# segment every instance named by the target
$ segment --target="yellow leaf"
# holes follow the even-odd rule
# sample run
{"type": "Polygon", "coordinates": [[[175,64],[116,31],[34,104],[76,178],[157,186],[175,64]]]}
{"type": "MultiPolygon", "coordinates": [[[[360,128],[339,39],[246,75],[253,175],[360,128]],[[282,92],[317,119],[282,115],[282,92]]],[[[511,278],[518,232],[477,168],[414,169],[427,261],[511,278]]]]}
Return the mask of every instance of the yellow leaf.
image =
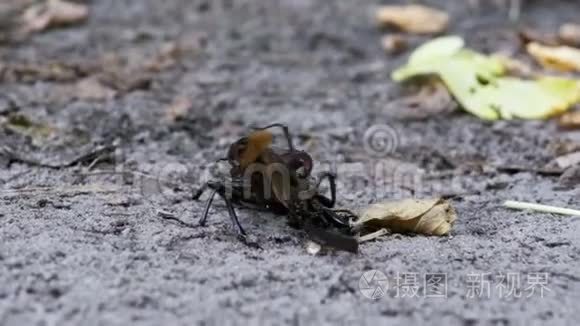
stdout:
{"type": "Polygon", "coordinates": [[[580,129],[580,111],[574,111],[576,112],[571,112],[564,115],[559,119],[559,124],[562,128],[571,129],[580,129]]]}
{"type": "Polygon", "coordinates": [[[566,46],[545,46],[538,43],[529,43],[526,48],[529,54],[537,60],[540,64],[546,68],[552,69],[565,72],[571,72],[575,71],[580,72],[580,50],[566,46]]]}
{"type": "Polygon", "coordinates": [[[409,58],[409,64],[412,65],[428,62],[442,58],[447,58],[459,52],[465,46],[464,40],[458,36],[444,36],[423,44],[413,51],[409,58]]]}
{"type": "Polygon", "coordinates": [[[392,232],[403,233],[415,233],[429,235],[443,235],[448,234],[451,229],[453,224],[457,217],[455,211],[449,202],[436,197],[435,199],[408,199],[371,205],[364,211],[359,219],[352,224],[354,228],[361,228],[370,229],[372,232],[386,228],[392,232]]]}
{"type": "Polygon", "coordinates": [[[436,9],[419,5],[387,5],[379,8],[376,13],[376,18],[380,25],[392,25],[404,31],[419,34],[434,34],[442,32],[447,28],[449,21],[449,16],[446,12],[436,9]]]}
{"type": "Polygon", "coordinates": [[[541,77],[535,80],[527,80],[503,76],[506,71],[502,60],[496,57],[486,56],[467,49],[461,49],[457,51],[449,51],[446,57],[437,44],[441,44],[440,38],[422,46],[412,55],[407,65],[393,72],[392,77],[395,81],[402,81],[418,75],[433,74],[438,75],[455,98],[465,110],[485,120],[490,120],[519,118],[526,119],[544,119],[563,113],[580,100],[580,82],[572,79],[549,77],[541,77]]]}

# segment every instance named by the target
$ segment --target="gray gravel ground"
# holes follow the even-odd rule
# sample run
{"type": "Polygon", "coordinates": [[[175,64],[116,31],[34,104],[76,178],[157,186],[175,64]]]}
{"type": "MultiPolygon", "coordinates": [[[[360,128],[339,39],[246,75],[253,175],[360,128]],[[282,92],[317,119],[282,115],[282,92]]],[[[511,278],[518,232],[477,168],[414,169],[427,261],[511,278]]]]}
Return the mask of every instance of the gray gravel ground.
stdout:
{"type": "MultiPolygon", "coordinates": [[[[506,210],[499,205],[507,198],[576,207],[580,193],[574,182],[542,173],[489,168],[494,165],[541,168],[555,158],[564,144],[580,144],[580,133],[558,131],[553,122],[508,122],[486,123],[458,111],[412,119],[391,104],[406,92],[389,81],[389,71],[404,61],[406,56],[387,57],[378,43],[382,34],[368,19],[376,0],[332,1],[297,0],[274,2],[256,0],[224,1],[134,1],[90,0],[91,20],[83,25],[41,33],[18,45],[0,45],[0,64],[44,61],[97,62],[111,52],[133,57],[148,57],[166,42],[176,40],[195,45],[173,66],[153,75],[150,84],[102,102],[55,95],[62,83],[46,80],[21,81],[7,78],[0,85],[0,116],[12,109],[58,128],[57,137],[39,145],[18,134],[2,130],[0,144],[15,147],[21,155],[49,162],[65,162],[99,144],[118,141],[115,163],[105,162],[90,166],[50,169],[0,161],[0,325],[210,325],[345,324],[572,325],[580,318],[580,218],[506,210]],[[189,222],[198,217],[204,203],[191,200],[191,190],[202,183],[209,163],[224,155],[227,145],[252,126],[273,122],[288,123],[300,148],[308,150],[320,164],[319,171],[334,163],[339,171],[339,206],[359,209],[372,202],[392,198],[452,195],[459,217],[451,236],[443,238],[395,235],[362,245],[360,254],[335,253],[312,257],[304,249],[305,234],[288,226],[284,218],[247,209],[238,209],[243,226],[260,241],[261,251],[238,242],[221,201],[217,200],[208,228],[189,228],[158,218],[157,210],[169,211],[189,222]],[[365,132],[370,126],[387,124],[396,132],[388,138],[395,151],[380,159],[371,157],[363,145],[365,132]],[[378,300],[367,299],[358,288],[362,274],[375,269],[386,275],[388,292],[378,300]],[[167,106],[177,97],[186,97],[193,103],[183,122],[165,120],[167,106]],[[445,297],[426,296],[424,279],[438,273],[448,276],[445,297]],[[509,294],[502,284],[518,290],[509,294]],[[136,173],[99,174],[108,171],[136,173]],[[510,272],[509,281],[501,281],[510,272]]],[[[464,35],[472,47],[486,51],[514,49],[515,32],[505,21],[505,11],[484,7],[475,15],[463,1],[429,1],[453,14],[452,31],[464,35]]],[[[564,21],[577,20],[580,3],[572,1],[531,1],[522,20],[550,29],[564,21]]],[[[425,40],[415,36],[409,40],[415,45],[425,40]]]]}

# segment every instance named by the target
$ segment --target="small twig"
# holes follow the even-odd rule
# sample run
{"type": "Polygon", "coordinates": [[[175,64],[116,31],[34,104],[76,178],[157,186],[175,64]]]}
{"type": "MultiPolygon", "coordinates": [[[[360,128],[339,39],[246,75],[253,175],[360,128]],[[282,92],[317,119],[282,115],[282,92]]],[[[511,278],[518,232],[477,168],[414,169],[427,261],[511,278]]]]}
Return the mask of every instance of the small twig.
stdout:
{"type": "Polygon", "coordinates": [[[512,174],[524,172],[528,172],[546,176],[559,176],[563,174],[564,170],[562,169],[535,168],[531,167],[519,166],[504,166],[492,165],[497,171],[512,174]]]}
{"type": "Polygon", "coordinates": [[[108,187],[100,185],[92,184],[87,185],[76,186],[48,187],[33,187],[18,189],[14,189],[0,190],[0,198],[7,198],[14,197],[37,194],[47,194],[70,195],[76,195],[96,193],[117,193],[124,190],[118,187],[108,187]]]}
{"type": "Polygon", "coordinates": [[[84,164],[88,162],[93,162],[95,159],[100,158],[105,154],[114,151],[116,147],[111,145],[107,146],[99,146],[88,152],[79,156],[68,162],[59,164],[49,163],[39,161],[23,157],[18,154],[7,146],[0,147],[0,155],[6,156],[10,161],[22,163],[27,164],[33,166],[43,167],[53,169],[58,169],[70,167],[74,166],[78,164],[84,164]]]}
{"type": "Polygon", "coordinates": [[[101,161],[102,157],[103,156],[99,156],[97,157],[88,165],[87,170],[90,171],[101,161]]]}
{"type": "Polygon", "coordinates": [[[540,212],[557,214],[564,215],[576,216],[580,216],[580,210],[571,209],[539,204],[523,202],[513,201],[506,201],[503,205],[509,208],[521,210],[531,210],[540,212]]]}
{"type": "Polygon", "coordinates": [[[174,221],[183,226],[185,226],[191,228],[195,228],[198,226],[192,223],[188,223],[183,221],[174,215],[173,213],[161,210],[160,209],[157,213],[158,216],[164,219],[174,221]]]}
{"type": "Polygon", "coordinates": [[[367,234],[363,236],[359,236],[358,238],[358,242],[360,243],[370,241],[390,233],[388,230],[383,228],[377,231],[367,234]]]}

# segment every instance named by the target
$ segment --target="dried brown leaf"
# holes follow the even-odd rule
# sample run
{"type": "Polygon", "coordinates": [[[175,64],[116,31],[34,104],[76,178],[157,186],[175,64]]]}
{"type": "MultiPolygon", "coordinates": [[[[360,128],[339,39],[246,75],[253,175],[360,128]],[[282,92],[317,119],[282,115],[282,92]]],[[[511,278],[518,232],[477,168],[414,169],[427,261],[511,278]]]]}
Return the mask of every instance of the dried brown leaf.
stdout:
{"type": "Polygon", "coordinates": [[[146,90],[151,87],[153,80],[152,74],[144,71],[127,71],[120,67],[119,70],[114,71],[110,69],[99,75],[99,81],[105,85],[121,93],[127,93],[138,90],[146,90]]]}
{"type": "Polygon", "coordinates": [[[388,5],[379,7],[376,13],[376,18],[379,24],[383,26],[394,26],[406,32],[418,34],[435,34],[443,32],[447,27],[449,23],[449,15],[444,11],[420,5],[388,5]]]}
{"type": "Polygon", "coordinates": [[[562,42],[567,45],[575,47],[580,47],[580,24],[567,23],[561,26],[559,30],[559,37],[562,42]]]}
{"type": "Polygon", "coordinates": [[[49,28],[69,25],[79,23],[84,21],[87,19],[89,11],[86,5],[60,0],[48,0],[48,2],[32,6],[25,11],[22,17],[24,24],[24,30],[28,32],[35,32],[42,31],[49,28]]]}
{"type": "Polygon", "coordinates": [[[388,54],[393,55],[399,54],[407,49],[408,45],[407,39],[403,35],[399,34],[392,34],[384,36],[381,40],[381,44],[383,48],[388,54]]]}
{"type": "Polygon", "coordinates": [[[166,109],[166,118],[171,122],[177,121],[186,117],[193,104],[191,100],[187,97],[177,97],[166,109]]]}
{"type": "Polygon", "coordinates": [[[112,98],[115,96],[116,92],[100,83],[96,78],[85,78],[77,83],[74,88],[75,93],[74,95],[77,99],[96,100],[103,100],[112,98]]]}
{"type": "Polygon", "coordinates": [[[560,127],[567,129],[580,129],[580,111],[573,111],[575,112],[570,112],[563,115],[559,118],[558,122],[560,127]]]}
{"type": "Polygon", "coordinates": [[[542,45],[556,46],[561,45],[556,34],[550,33],[533,28],[528,26],[529,27],[524,27],[519,30],[519,36],[521,40],[524,44],[533,43],[531,42],[537,43],[544,44],[542,45]]]}
{"type": "Polygon", "coordinates": [[[569,187],[574,187],[580,184],[580,165],[576,165],[578,166],[573,166],[567,169],[560,177],[558,181],[562,186],[569,187]]]}
{"type": "Polygon", "coordinates": [[[573,152],[580,151],[580,143],[576,141],[565,139],[554,139],[548,146],[548,150],[558,156],[571,153],[573,152]]]}
{"type": "Polygon", "coordinates": [[[116,92],[108,87],[99,82],[99,80],[95,77],[86,77],[88,78],[81,79],[75,82],[54,85],[54,91],[52,91],[46,100],[51,103],[67,103],[74,99],[94,101],[101,101],[114,98],[116,96],[116,92]]]}
{"type": "Polygon", "coordinates": [[[201,45],[202,41],[200,36],[191,36],[189,37],[184,37],[164,43],[154,55],[146,59],[144,63],[141,64],[144,69],[153,72],[159,72],[172,67],[176,65],[183,56],[195,53],[201,45]]]}
{"type": "Polygon", "coordinates": [[[399,118],[410,119],[424,119],[430,116],[448,113],[453,111],[457,106],[445,85],[439,79],[432,79],[422,85],[420,89],[416,94],[404,97],[398,100],[389,103],[386,109],[390,112],[396,112],[396,116],[399,118]]]}
{"type": "Polygon", "coordinates": [[[527,63],[512,57],[499,53],[492,56],[499,60],[506,70],[508,75],[513,76],[524,78],[532,78],[536,76],[533,68],[527,63]]]}
{"type": "Polygon", "coordinates": [[[149,71],[156,72],[162,71],[175,65],[178,59],[182,52],[180,45],[176,42],[168,42],[170,43],[163,44],[157,55],[144,64],[144,68],[149,71]]]}
{"type": "Polygon", "coordinates": [[[81,64],[57,62],[45,62],[43,63],[17,63],[5,64],[3,67],[0,63],[0,81],[10,81],[26,83],[40,81],[38,80],[47,81],[66,82],[76,80],[81,77],[87,75],[92,68],[81,64]]]}
{"type": "Polygon", "coordinates": [[[174,41],[163,44],[158,52],[152,55],[143,53],[139,49],[122,55],[115,53],[108,53],[101,59],[102,71],[100,75],[100,79],[103,83],[120,92],[124,93],[136,90],[144,90],[150,88],[156,74],[174,66],[178,61],[179,57],[190,48],[185,48],[181,42],[174,41]]]}
{"type": "Polygon", "coordinates": [[[576,165],[580,164],[580,152],[576,152],[568,154],[556,158],[555,160],[547,165],[551,166],[555,166],[561,169],[566,169],[576,165]]]}
{"type": "Polygon", "coordinates": [[[453,224],[457,217],[454,209],[448,201],[438,198],[434,199],[407,199],[399,201],[375,204],[367,208],[362,214],[360,219],[353,223],[353,228],[364,228],[373,231],[379,230],[385,228],[393,232],[400,233],[415,233],[427,235],[445,235],[449,233],[453,224]]]}
{"type": "Polygon", "coordinates": [[[566,46],[558,46],[554,47],[542,45],[538,43],[533,42],[527,45],[527,50],[530,55],[546,68],[566,72],[580,71],[580,50],[578,49],[566,46]]]}
{"type": "Polygon", "coordinates": [[[6,1],[0,1],[0,43],[7,43],[20,40],[26,37],[26,33],[23,31],[21,17],[24,11],[39,0],[12,0],[6,1]]]}

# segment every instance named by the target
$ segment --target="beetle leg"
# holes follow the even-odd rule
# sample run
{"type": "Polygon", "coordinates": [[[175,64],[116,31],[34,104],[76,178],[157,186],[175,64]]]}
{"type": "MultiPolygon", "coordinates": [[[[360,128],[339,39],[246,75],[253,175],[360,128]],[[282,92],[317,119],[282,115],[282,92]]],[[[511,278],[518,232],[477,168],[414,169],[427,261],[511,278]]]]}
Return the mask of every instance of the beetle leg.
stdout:
{"type": "Polygon", "coordinates": [[[316,195],[317,200],[324,206],[330,208],[334,207],[336,200],[336,175],[331,172],[323,172],[319,177],[316,188],[317,190],[324,179],[328,179],[330,187],[330,198],[319,194],[316,195]]]}
{"type": "Polygon", "coordinates": [[[206,183],[204,183],[199,189],[194,192],[192,197],[194,201],[195,200],[198,200],[208,187],[208,184],[206,183]]]}
{"type": "Polygon", "coordinates": [[[213,189],[208,200],[207,201],[205,205],[204,211],[201,219],[199,223],[200,226],[205,226],[209,214],[209,210],[210,208],[216,193],[217,193],[217,189],[213,189]]]}
{"type": "Polygon", "coordinates": [[[240,235],[245,236],[246,236],[246,232],[245,231],[241,225],[238,218],[236,214],[232,203],[223,192],[220,191],[219,194],[223,199],[225,201],[228,212],[234,226],[237,226],[238,232],[239,230],[240,235]]]}
{"type": "Polygon", "coordinates": [[[288,145],[290,151],[295,151],[295,150],[289,131],[288,127],[286,125],[278,123],[277,123],[262,127],[253,128],[251,129],[258,130],[262,130],[269,129],[274,127],[278,127],[282,129],[285,137],[287,141],[288,145]]]}
{"type": "Polygon", "coordinates": [[[359,216],[351,211],[352,210],[344,209],[334,209],[330,211],[335,214],[334,215],[339,217],[342,222],[346,226],[350,227],[351,223],[359,219],[359,216]]]}
{"type": "Polygon", "coordinates": [[[287,212],[288,219],[288,223],[291,227],[298,228],[301,226],[301,222],[299,217],[297,213],[296,206],[294,201],[290,201],[288,208],[288,214],[287,212]]]}
{"type": "Polygon", "coordinates": [[[209,215],[209,210],[216,194],[220,195],[224,201],[229,215],[232,222],[242,236],[246,236],[246,232],[241,225],[235,212],[233,205],[231,201],[225,193],[225,187],[221,184],[205,184],[206,187],[212,188],[212,191],[206,203],[202,217],[199,223],[200,226],[205,226],[206,222],[209,215]]]}
{"type": "Polygon", "coordinates": [[[335,226],[342,227],[347,227],[349,226],[349,222],[344,220],[340,218],[336,212],[327,208],[322,208],[323,215],[322,215],[324,219],[328,222],[328,218],[335,226]]]}

